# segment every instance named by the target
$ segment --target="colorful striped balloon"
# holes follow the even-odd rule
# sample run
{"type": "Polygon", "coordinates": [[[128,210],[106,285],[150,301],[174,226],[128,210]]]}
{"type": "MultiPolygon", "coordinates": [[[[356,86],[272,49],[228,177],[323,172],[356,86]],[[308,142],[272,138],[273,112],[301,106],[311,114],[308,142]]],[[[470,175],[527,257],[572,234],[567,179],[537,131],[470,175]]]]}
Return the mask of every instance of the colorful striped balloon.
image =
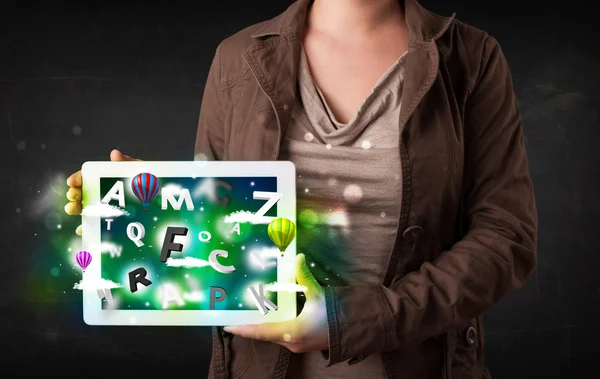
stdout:
{"type": "Polygon", "coordinates": [[[82,269],[85,273],[86,268],[88,267],[92,260],[92,256],[89,252],[85,251],[79,251],[76,255],[76,260],[78,264],[82,269]]]}
{"type": "Polygon", "coordinates": [[[131,185],[133,191],[136,197],[141,201],[146,211],[149,205],[158,193],[160,185],[159,181],[157,177],[151,174],[147,173],[140,173],[133,178],[131,185]]]}
{"type": "Polygon", "coordinates": [[[277,246],[279,250],[283,253],[290,244],[294,239],[296,235],[296,227],[294,223],[290,220],[286,218],[275,218],[268,226],[268,234],[273,243],[277,246]]]}

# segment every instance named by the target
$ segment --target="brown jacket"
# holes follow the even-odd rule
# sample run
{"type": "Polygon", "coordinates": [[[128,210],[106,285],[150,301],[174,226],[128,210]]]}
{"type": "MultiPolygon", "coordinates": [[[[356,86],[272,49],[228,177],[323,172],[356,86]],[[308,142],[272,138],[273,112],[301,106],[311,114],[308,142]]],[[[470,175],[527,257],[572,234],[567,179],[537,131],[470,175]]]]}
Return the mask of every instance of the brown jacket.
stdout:
{"type": "MultiPolygon", "coordinates": [[[[381,278],[381,285],[354,285],[346,287],[325,287],[330,344],[328,364],[352,364],[370,354],[381,353],[388,377],[405,379],[462,378],[489,378],[484,356],[482,313],[507,294],[522,286],[536,265],[537,212],[520,119],[508,64],[496,40],[486,33],[450,17],[441,17],[426,10],[414,0],[401,1],[410,33],[402,111],[399,119],[403,190],[398,232],[385,276],[381,278]]],[[[219,44],[208,78],[201,108],[196,145],[196,159],[223,160],[276,160],[296,93],[296,78],[303,28],[309,0],[299,0],[274,19],[246,28],[219,44]]],[[[210,378],[285,378],[290,351],[278,345],[236,337],[214,327],[213,354],[209,374],[210,378]]]]}

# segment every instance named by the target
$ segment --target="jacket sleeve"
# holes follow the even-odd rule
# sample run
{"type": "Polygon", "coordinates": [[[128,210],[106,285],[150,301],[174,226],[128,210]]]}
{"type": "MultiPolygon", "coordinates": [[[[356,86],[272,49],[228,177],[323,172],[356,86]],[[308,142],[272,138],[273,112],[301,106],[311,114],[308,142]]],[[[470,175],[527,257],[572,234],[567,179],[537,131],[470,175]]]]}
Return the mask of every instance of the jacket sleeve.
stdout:
{"type": "Polygon", "coordinates": [[[482,55],[480,70],[473,82],[465,108],[465,176],[463,190],[464,208],[463,217],[468,227],[463,238],[433,261],[424,263],[418,271],[412,272],[392,282],[390,286],[373,285],[338,287],[325,287],[329,335],[328,366],[355,357],[404,348],[450,331],[482,313],[504,296],[521,287],[535,267],[537,243],[537,213],[532,182],[530,178],[522,128],[508,64],[497,42],[488,35],[482,55]]]}
{"type": "Polygon", "coordinates": [[[216,50],[209,72],[204,90],[200,111],[194,155],[194,160],[221,160],[223,157],[224,145],[224,129],[225,109],[220,88],[221,68],[221,45],[219,45],[216,50]]]}

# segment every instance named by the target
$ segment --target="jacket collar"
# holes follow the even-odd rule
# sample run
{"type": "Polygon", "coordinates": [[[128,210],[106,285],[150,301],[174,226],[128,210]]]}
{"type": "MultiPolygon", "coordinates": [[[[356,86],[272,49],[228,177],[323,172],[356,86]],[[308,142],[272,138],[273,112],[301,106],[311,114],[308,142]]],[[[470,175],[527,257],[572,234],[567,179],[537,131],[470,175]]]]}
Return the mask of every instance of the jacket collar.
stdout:
{"type": "MultiPolygon", "coordinates": [[[[453,14],[449,17],[444,17],[431,12],[420,5],[417,0],[399,0],[402,7],[405,13],[405,17],[409,30],[411,42],[427,42],[439,38],[447,29],[456,14],[453,14]]],[[[251,35],[254,38],[263,38],[271,36],[294,35],[300,35],[303,31],[308,8],[313,0],[298,0],[291,5],[287,10],[274,18],[268,21],[260,28],[251,35]]]]}
{"type": "MultiPolygon", "coordinates": [[[[291,112],[288,111],[293,103],[296,95],[296,78],[302,38],[309,4],[312,0],[298,0],[283,13],[267,22],[251,35],[255,41],[244,51],[243,55],[259,85],[271,102],[276,114],[278,139],[265,142],[265,159],[278,159],[280,142],[286,131],[291,112]]],[[[445,17],[439,16],[426,10],[415,0],[399,0],[404,7],[406,20],[409,30],[409,54],[407,58],[406,69],[411,74],[406,77],[403,89],[403,103],[407,105],[402,107],[399,123],[401,136],[406,123],[421,100],[431,87],[438,73],[439,55],[435,41],[447,30],[455,16],[445,17]]]]}

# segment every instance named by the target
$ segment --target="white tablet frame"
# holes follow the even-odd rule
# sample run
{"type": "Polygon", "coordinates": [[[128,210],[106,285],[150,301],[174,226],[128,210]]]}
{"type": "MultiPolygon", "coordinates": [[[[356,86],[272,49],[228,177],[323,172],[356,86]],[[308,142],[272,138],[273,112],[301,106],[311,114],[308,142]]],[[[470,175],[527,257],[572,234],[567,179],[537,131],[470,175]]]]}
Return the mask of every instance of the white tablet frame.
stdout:
{"type": "MultiPolygon", "coordinates": [[[[136,161],[134,162],[85,162],[82,167],[83,190],[83,205],[100,203],[100,178],[131,178],[141,172],[150,172],[160,178],[172,177],[277,177],[277,192],[283,194],[277,205],[277,217],[284,217],[296,223],[296,172],[294,163],[287,161],[136,161]]],[[[87,325],[100,325],[215,326],[287,321],[296,317],[296,292],[277,292],[277,310],[262,315],[259,310],[164,310],[140,310],[102,309],[102,301],[95,290],[83,290],[83,319],[87,325]]],[[[92,261],[84,273],[84,279],[101,279],[100,242],[101,217],[82,216],[82,249],[92,253],[92,261]]],[[[295,276],[296,238],[285,251],[284,256],[278,256],[277,283],[296,283],[295,276]]]]}

